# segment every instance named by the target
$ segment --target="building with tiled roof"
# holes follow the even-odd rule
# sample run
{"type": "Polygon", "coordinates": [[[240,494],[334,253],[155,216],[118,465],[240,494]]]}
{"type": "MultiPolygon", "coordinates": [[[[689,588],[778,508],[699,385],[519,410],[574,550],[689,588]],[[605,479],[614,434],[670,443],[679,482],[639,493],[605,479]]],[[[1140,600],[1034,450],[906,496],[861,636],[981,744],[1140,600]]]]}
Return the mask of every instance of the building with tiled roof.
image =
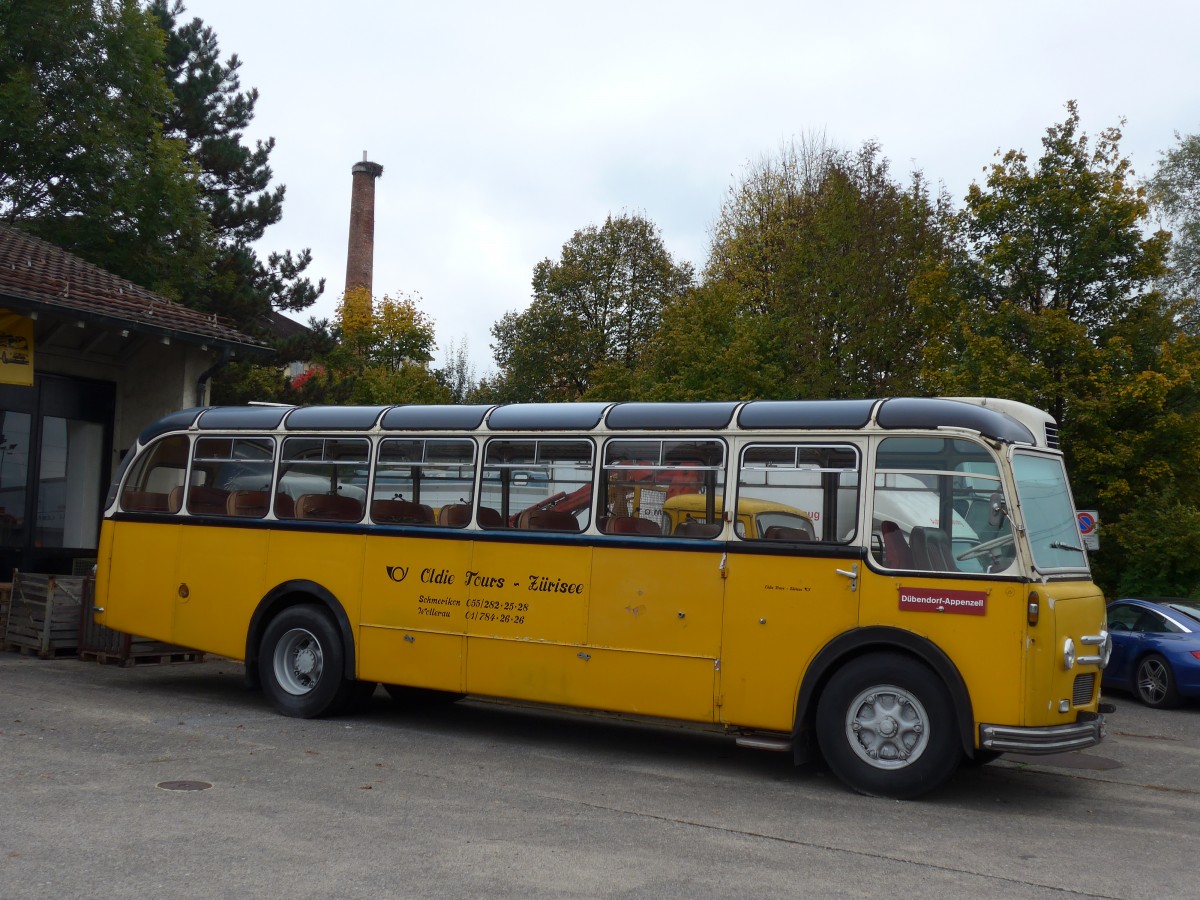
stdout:
{"type": "Polygon", "coordinates": [[[15,569],[51,573],[67,573],[95,555],[102,499],[122,454],[145,424],[173,410],[207,404],[212,375],[234,358],[269,358],[273,353],[266,345],[220,318],[194,310],[119,277],[53,245],[0,224],[0,581],[15,569]]]}

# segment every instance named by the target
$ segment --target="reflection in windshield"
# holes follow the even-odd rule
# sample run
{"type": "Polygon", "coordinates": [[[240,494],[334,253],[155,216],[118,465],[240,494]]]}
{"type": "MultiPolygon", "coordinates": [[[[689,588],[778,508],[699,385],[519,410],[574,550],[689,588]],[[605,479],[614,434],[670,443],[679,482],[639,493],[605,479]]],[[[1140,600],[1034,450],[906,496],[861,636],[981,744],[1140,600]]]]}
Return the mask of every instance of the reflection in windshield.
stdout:
{"type": "Polygon", "coordinates": [[[1058,458],[1019,453],[1014,455],[1013,467],[1027,535],[1036,568],[1042,570],[1066,568],[1087,570],[1088,566],[1062,461],[1058,458]]]}

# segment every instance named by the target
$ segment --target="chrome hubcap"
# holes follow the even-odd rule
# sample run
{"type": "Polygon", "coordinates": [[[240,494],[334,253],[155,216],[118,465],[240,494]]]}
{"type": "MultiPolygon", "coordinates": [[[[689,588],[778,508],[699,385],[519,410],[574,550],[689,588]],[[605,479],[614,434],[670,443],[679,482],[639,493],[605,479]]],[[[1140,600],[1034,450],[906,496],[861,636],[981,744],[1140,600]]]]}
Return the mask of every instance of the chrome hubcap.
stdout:
{"type": "Polygon", "coordinates": [[[863,691],[848,705],[845,723],[847,740],[858,757],[876,769],[898,769],[913,764],[921,755],[928,745],[928,716],[918,698],[905,689],[890,685],[879,685],[863,691]]]}
{"type": "Polygon", "coordinates": [[[323,669],[323,652],[317,638],[305,628],[294,628],[285,633],[276,645],[272,663],[277,683],[290,694],[300,696],[312,691],[320,680],[323,669]]]}

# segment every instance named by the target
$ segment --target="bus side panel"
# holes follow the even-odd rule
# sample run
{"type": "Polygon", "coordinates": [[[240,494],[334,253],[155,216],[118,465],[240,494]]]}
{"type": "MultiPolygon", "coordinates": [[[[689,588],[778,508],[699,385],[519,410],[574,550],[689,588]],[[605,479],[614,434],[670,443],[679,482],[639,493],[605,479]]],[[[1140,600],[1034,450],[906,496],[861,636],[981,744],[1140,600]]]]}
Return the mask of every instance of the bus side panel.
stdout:
{"type": "Polygon", "coordinates": [[[465,636],[471,541],[454,537],[424,537],[414,533],[380,534],[367,537],[364,562],[360,644],[358,656],[359,678],[399,685],[462,692],[464,684],[465,636]]]}
{"type": "Polygon", "coordinates": [[[809,663],[828,642],[859,623],[859,595],[851,590],[851,580],[836,571],[854,566],[854,560],[781,553],[769,555],[746,553],[729,555],[727,580],[723,655],[721,669],[721,720],[728,724],[787,732],[793,728],[799,686],[809,663]]]}
{"type": "Polygon", "coordinates": [[[263,527],[239,528],[220,526],[194,526],[186,529],[179,550],[178,577],[179,581],[173,636],[174,643],[235,659],[243,658],[250,617],[268,587],[264,583],[270,532],[263,527]]]}
{"type": "Polygon", "coordinates": [[[708,552],[676,551],[657,549],[595,547],[592,566],[592,595],[589,615],[588,642],[591,646],[716,659],[720,653],[724,585],[721,568],[724,547],[708,552]]]}
{"type": "Polygon", "coordinates": [[[879,574],[868,571],[860,581],[863,598],[863,621],[878,625],[896,627],[927,638],[944,652],[961,675],[970,696],[976,725],[980,722],[1021,724],[1025,681],[1023,669],[1027,587],[1021,583],[911,575],[879,574]]]}
{"type": "Polygon", "coordinates": [[[468,638],[469,673],[468,692],[568,706],[703,722],[713,721],[713,660],[687,658],[668,661],[661,655],[537,643],[529,641],[468,638]],[[488,673],[485,679],[471,680],[474,673],[481,671],[488,673]]]}
{"type": "Polygon", "coordinates": [[[361,680],[460,693],[464,691],[465,637],[461,635],[364,625],[359,635],[358,676],[361,680]]]}
{"type": "Polygon", "coordinates": [[[102,542],[111,547],[108,564],[99,574],[97,605],[106,611],[97,617],[97,623],[115,630],[169,643],[173,638],[173,622],[179,586],[175,566],[183,528],[164,522],[146,523],[106,519],[102,526],[102,542]]]}
{"type": "MultiPolygon", "coordinates": [[[[474,541],[469,569],[466,629],[470,637],[497,637],[505,647],[512,638],[554,644],[581,645],[587,642],[588,608],[591,595],[590,572],[592,547],[575,543],[548,544],[520,541],[506,542],[474,541]]],[[[481,687],[497,674],[488,667],[477,667],[468,652],[468,676],[479,692],[496,693],[481,687]]]]}
{"type": "MultiPolygon", "coordinates": [[[[277,585],[296,580],[307,580],[319,585],[332,594],[342,606],[351,625],[356,643],[359,629],[365,536],[361,534],[341,533],[330,527],[319,532],[285,528],[271,530],[268,546],[266,577],[258,593],[260,598],[277,585]]],[[[244,627],[241,631],[243,638],[246,632],[244,627]]]]}

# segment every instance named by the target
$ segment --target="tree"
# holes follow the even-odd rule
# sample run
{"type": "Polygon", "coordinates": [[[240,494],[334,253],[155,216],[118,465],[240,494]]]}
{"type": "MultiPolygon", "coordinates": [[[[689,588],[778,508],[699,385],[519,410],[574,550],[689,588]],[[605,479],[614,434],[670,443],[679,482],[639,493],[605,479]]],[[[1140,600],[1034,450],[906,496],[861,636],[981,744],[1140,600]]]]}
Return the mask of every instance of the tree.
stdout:
{"type": "Polygon", "coordinates": [[[0,7],[0,151],[0,218],[142,285],[178,299],[193,298],[211,261],[208,223],[198,203],[199,188],[186,145],[163,129],[174,99],[163,77],[163,34],[134,0],[6,0],[0,7]]]}
{"type": "Polygon", "coordinates": [[[534,268],[532,304],[524,312],[509,312],[493,326],[493,352],[499,368],[503,393],[509,400],[572,400],[589,395],[598,366],[632,373],[648,352],[664,303],[683,294],[694,277],[689,263],[676,263],[664,246],[658,228],[641,216],[609,216],[603,225],[580,228],[564,246],[559,261],[544,260],[534,268]]]}
{"type": "MultiPolygon", "coordinates": [[[[758,163],[731,189],[715,229],[706,276],[706,285],[725,284],[736,301],[736,321],[743,336],[753,340],[742,365],[751,370],[769,368],[778,374],[770,388],[770,396],[811,398],[861,396],[909,392],[917,385],[925,329],[913,300],[913,289],[927,269],[943,261],[945,199],[932,199],[921,175],[915,172],[908,188],[893,182],[878,145],[869,141],[853,154],[832,148],[820,140],[806,140],[758,163]]],[[[691,343],[679,334],[683,319],[676,324],[676,341],[691,343]]]]}
{"type": "Polygon", "coordinates": [[[1193,334],[1200,334],[1200,134],[1181,135],[1176,131],[1177,146],[1165,152],[1149,184],[1153,202],[1174,231],[1170,258],[1172,271],[1167,283],[1173,299],[1179,304],[1185,327],[1193,334]]]}
{"type": "Polygon", "coordinates": [[[180,18],[185,10],[182,0],[150,0],[149,11],[166,35],[164,73],[174,99],[163,124],[167,134],[185,142],[196,169],[200,201],[213,231],[216,256],[202,292],[189,301],[195,306],[231,318],[249,333],[265,334],[272,308],[297,312],[312,305],[325,287],[322,280],[315,288],[303,273],[312,260],[310,251],[270,253],[264,265],[253,248],[269,226],[281,220],[286,187],[280,184],[272,188],[269,156],[275,145],[274,138],[256,142],[253,150],[244,144],[245,132],[253,119],[258,90],[241,91],[238,71],[242,65],[235,53],[222,63],[216,34],[198,18],[181,24],[180,18]]]}
{"type": "MultiPolygon", "coordinates": [[[[1167,235],[1145,231],[1149,210],[1144,188],[1134,183],[1129,162],[1120,152],[1120,130],[1109,127],[1093,142],[1080,130],[1077,106],[1071,102],[1064,122],[1048,127],[1036,165],[1020,150],[1009,151],[989,170],[986,186],[971,185],[959,222],[957,256],[929,307],[946,324],[940,339],[927,343],[925,381],[937,392],[997,395],[1023,400],[1050,411],[1057,418],[1078,507],[1099,509],[1104,530],[1094,574],[1105,589],[1154,590],[1134,561],[1144,550],[1145,524],[1168,509],[1200,509],[1200,396],[1193,376],[1200,364],[1200,344],[1180,332],[1171,305],[1153,288],[1165,271],[1167,235]]],[[[1157,542],[1159,571],[1183,572],[1200,551],[1200,537],[1157,542]]]]}

